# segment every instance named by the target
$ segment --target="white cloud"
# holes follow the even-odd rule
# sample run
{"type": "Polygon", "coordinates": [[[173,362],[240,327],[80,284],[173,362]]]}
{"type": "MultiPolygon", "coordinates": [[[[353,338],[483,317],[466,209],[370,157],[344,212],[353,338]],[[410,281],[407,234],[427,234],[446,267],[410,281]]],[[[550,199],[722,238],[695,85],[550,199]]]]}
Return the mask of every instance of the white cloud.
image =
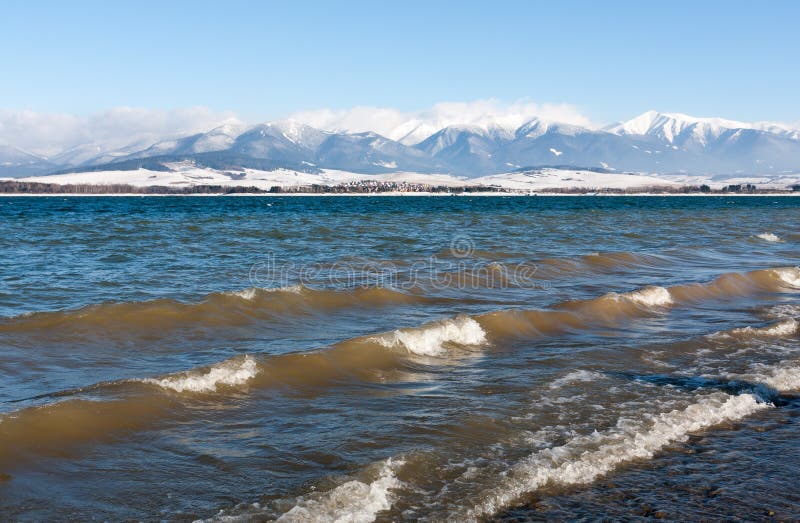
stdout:
{"type": "Polygon", "coordinates": [[[345,130],[353,132],[374,131],[390,138],[410,143],[423,138],[445,126],[456,125],[472,125],[484,127],[492,124],[512,129],[516,128],[535,117],[560,122],[590,127],[594,127],[593,122],[576,107],[568,104],[540,104],[524,100],[508,103],[493,99],[465,102],[441,102],[425,110],[405,112],[390,108],[361,106],[343,110],[326,109],[298,112],[289,117],[315,127],[327,130],[345,130]]]}
{"type": "MultiPolygon", "coordinates": [[[[86,116],[63,113],[48,113],[25,110],[0,110],[0,144],[8,144],[36,154],[51,157],[71,148],[87,144],[97,144],[101,150],[113,150],[133,144],[143,148],[165,138],[180,136],[208,130],[231,121],[241,122],[234,113],[215,111],[205,107],[166,110],[118,107],[86,116]]],[[[510,103],[488,99],[468,102],[444,102],[420,111],[401,111],[397,109],[361,106],[343,110],[326,109],[293,113],[291,118],[325,130],[344,130],[353,132],[374,131],[380,134],[409,143],[420,141],[443,127],[456,124],[485,126],[494,124],[509,128],[515,128],[536,116],[557,121],[582,125],[591,125],[591,121],[575,107],[567,104],[539,104],[524,100],[510,103]]]]}
{"type": "MultiPolygon", "coordinates": [[[[170,110],[119,107],[85,116],[64,113],[48,113],[25,110],[0,110],[0,144],[11,145],[36,154],[51,157],[76,146],[91,144],[107,151],[125,147],[144,148],[160,140],[206,131],[225,123],[245,124],[235,113],[227,111],[215,111],[205,107],[198,107],[170,110]]],[[[294,112],[290,118],[321,129],[355,132],[373,131],[393,139],[409,144],[417,143],[445,126],[456,125],[470,125],[484,127],[495,125],[511,130],[536,117],[547,120],[594,128],[599,127],[575,106],[562,103],[537,103],[527,100],[504,102],[494,98],[467,102],[443,102],[418,111],[404,111],[387,107],[359,106],[340,110],[328,109],[294,112]]],[[[800,140],[800,121],[790,124],[765,123],[751,124],[760,128],[793,129],[800,140]]]]}
{"type": "Polygon", "coordinates": [[[0,144],[8,144],[40,155],[49,156],[79,145],[95,143],[106,149],[118,148],[136,142],[148,144],[168,136],[178,136],[208,130],[230,120],[237,120],[233,113],[216,111],[203,107],[196,107],[174,110],[163,110],[120,107],[86,116],[82,116],[66,113],[46,113],[27,110],[0,110],[0,144]]]}

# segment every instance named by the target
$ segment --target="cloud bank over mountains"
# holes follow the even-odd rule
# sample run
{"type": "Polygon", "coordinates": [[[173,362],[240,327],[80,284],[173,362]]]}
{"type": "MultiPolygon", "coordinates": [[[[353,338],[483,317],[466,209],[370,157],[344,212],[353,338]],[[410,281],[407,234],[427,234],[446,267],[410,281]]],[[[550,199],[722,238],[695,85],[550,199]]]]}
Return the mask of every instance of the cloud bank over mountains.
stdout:
{"type": "Polygon", "coordinates": [[[326,109],[293,113],[288,118],[260,124],[246,123],[235,114],[198,107],[171,111],[119,108],[87,116],[0,110],[0,176],[16,177],[82,170],[128,170],[143,167],[161,169],[168,162],[187,161],[214,169],[292,169],[310,172],[329,169],[368,174],[400,172],[438,173],[474,177],[546,166],[590,167],[615,172],[634,172],[658,174],[748,175],[800,172],[800,126],[766,122],[751,123],[649,111],[631,119],[603,126],[594,122],[574,106],[567,104],[540,104],[525,100],[508,103],[492,99],[469,102],[446,102],[418,112],[367,106],[341,110],[326,109]]]}
{"type": "MultiPolygon", "coordinates": [[[[119,107],[84,116],[65,113],[52,113],[27,110],[0,110],[0,145],[12,146],[34,154],[46,157],[54,156],[70,148],[89,143],[119,149],[132,143],[152,141],[148,145],[162,139],[179,137],[207,131],[226,124],[254,124],[259,123],[229,111],[215,111],[206,107],[194,107],[172,110],[119,107]]],[[[422,126],[415,134],[423,139],[441,128],[456,124],[484,126],[492,123],[508,127],[518,127],[535,116],[590,127],[592,122],[574,106],[567,104],[539,104],[525,100],[508,103],[492,99],[467,102],[442,102],[424,110],[404,112],[393,108],[361,106],[347,109],[323,109],[291,113],[286,117],[321,130],[352,133],[372,131],[395,140],[403,138],[416,128],[422,126]],[[424,135],[426,129],[432,130],[424,135]]]]}
{"type": "Polygon", "coordinates": [[[326,109],[293,113],[289,118],[319,129],[334,131],[364,132],[371,131],[408,145],[418,143],[443,128],[455,125],[487,128],[491,126],[513,129],[536,117],[549,120],[589,127],[594,126],[590,119],[575,106],[567,104],[540,104],[528,101],[506,103],[493,99],[468,102],[441,102],[425,110],[406,112],[391,108],[361,106],[343,110],[326,109]]]}
{"type": "Polygon", "coordinates": [[[183,136],[197,132],[206,131],[228,122],[240,122],[234,113],[216,111],[203,107],[169,110],[119,107],[85,116],[63,113],[51,113],[26,110],[0,110],[0,145],[12,146],[37,155],[49,157],[79,145],[94,144],[107,148],[123,147],[136,142],[153,142],[172,136],[183,136]]]}

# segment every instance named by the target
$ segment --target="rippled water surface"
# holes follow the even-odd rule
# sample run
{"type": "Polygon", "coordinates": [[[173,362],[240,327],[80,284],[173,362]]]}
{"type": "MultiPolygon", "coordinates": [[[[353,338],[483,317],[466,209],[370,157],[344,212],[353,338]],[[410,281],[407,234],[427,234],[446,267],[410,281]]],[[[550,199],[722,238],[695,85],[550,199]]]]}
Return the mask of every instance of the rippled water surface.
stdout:
{"type": "Polygon", "coordinates": [[[800,435],[800,199],[789,197],[243,197],[62,198],[0,198],[0,517],[5,520],[438,521],[503,520],[800,520],[796,443],[800,435]]]}

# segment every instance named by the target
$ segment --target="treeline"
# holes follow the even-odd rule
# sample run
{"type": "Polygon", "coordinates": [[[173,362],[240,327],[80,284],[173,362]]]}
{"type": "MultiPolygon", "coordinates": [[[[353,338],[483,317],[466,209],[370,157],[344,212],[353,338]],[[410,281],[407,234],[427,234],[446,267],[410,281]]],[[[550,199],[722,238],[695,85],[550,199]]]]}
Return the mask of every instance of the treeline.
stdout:
{"type": "Polygon", "coordinates": [[[483,186],[468,186],[456,187],[440,185],[436,186],[432,185],[400,182],[358,182],[341,184],[333,186],[315,184],[304,186],[281,187],[275,186],[270,189],[270,193],[294,194],[301,193],[324,194],[366,194],[390,192],[419,193],[451,193],[455,194],[487,192],[510,192],[499,187],[483,186]]]}
{"type": "Polygon", "coordinates": [[[254,186],[245,187],[241,186],[201,185],[180,187],[154,186],[139,187],[127,184],[52,184],[36,182],[8,181],[0,181],[0,193],[11,194],[86,194],[90,195],[119,194],[165,195],[220,194],[295,194],[302,193],[323,194],[327,193],[342,194],[351,193],[360,194],[392,192],[474,193],[479,192],[507,192],[497,187],[471,186],[460,187],[436,186],[421,184],[410,184],[402,182],[369,182],[349,183],[332,186],[317,184],[287,187],[273,186],[268,191],[254,186]]]}
{"type": "Polygon", "coordinates": [[[756,194],[800,192],[800,185],[794,185],[784,190],[774,189],[760,189],[751,184],[737,185],[729,185],[720,189],[712,189],[708,185],[690,186],[644,186],[624,189],[618,188],[590,188],[582,187],[537,189],[532,191],[507,189],[495,186],[465,186],[457,187],[438,185],[415,184],[403,182],[353,182],[330,186],[318,184],[286,187],[274,186],[267,190],[252,186],[197,185],[180,187],[158,186],[139,187],[126,184],[53,184],[10,180],[0,182],[0,194],[53,194],[112,195],[117,194],[148,195],[253,194],[371,194],[391,192],[460,194],[483,193],[515,194],[524,193],[559,194],[607,194],[611,195],[658,194],[756,194]]]}
{"type": "Polygon", "coordinates": [[[800,185],[794,185],[787,189],[760,189],[750,183],[743,185],[731,185],[718,189],[712,189],[709,185],[689,186],[643,186],[627,188],[591,188],[581,187],[536,189],[535,193],[550,194],[610,194],[614,195],[657,194],[762,194],[788,193],[800,191],[800,185]]]}
{"type": "Polygon", "coordinates": [[[97,195],[112,194],[140,194],[144,195],[153,194],[178,195],[205,194],[263,193],[268,192],[256,187],[236,187],[217,185],[201,185],[181,187],[155,186],[138,187],[126,184],[53,184],[33,182],[7,181],[0,181],[0,193],[13,194],[93,194],[97,195]]]}

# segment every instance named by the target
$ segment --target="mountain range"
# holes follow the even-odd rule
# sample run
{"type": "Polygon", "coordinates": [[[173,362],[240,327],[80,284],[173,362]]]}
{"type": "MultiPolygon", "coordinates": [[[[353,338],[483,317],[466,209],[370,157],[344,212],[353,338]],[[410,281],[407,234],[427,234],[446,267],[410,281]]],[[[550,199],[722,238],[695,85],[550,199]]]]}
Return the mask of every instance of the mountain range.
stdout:
{"type": "Polygon", "coordinates": [[[681,114],[650,111],[632,119],[602,128],[590,128],[538,118],[533,118],[519,126],[493,121],[477,125],[454,125],[438,128],[430,123],[416,120],[403,123],[386,136],[371,131],[321,130],[291,119],[250,126],[231,122],[206,132],[162,139],[153,143],[134,142],[122,148],[112,148],[96,143],[82,144],[46,158],[8,145],[0,145],[0,177],[19,177],[70,172],[138,169],[165,170],[168,163],[190,161],[201,167],[235,170],[245,168],[268,170],[282,168],[311,173],[324,169],[366,174],[383,174],[399,172],[437,173],[476,177],[546,166],[588,167],[620,172],[733,176],[800,172],[800,130],[773,123],[747,123],[715,118],[699,118],[681,114]]]}

